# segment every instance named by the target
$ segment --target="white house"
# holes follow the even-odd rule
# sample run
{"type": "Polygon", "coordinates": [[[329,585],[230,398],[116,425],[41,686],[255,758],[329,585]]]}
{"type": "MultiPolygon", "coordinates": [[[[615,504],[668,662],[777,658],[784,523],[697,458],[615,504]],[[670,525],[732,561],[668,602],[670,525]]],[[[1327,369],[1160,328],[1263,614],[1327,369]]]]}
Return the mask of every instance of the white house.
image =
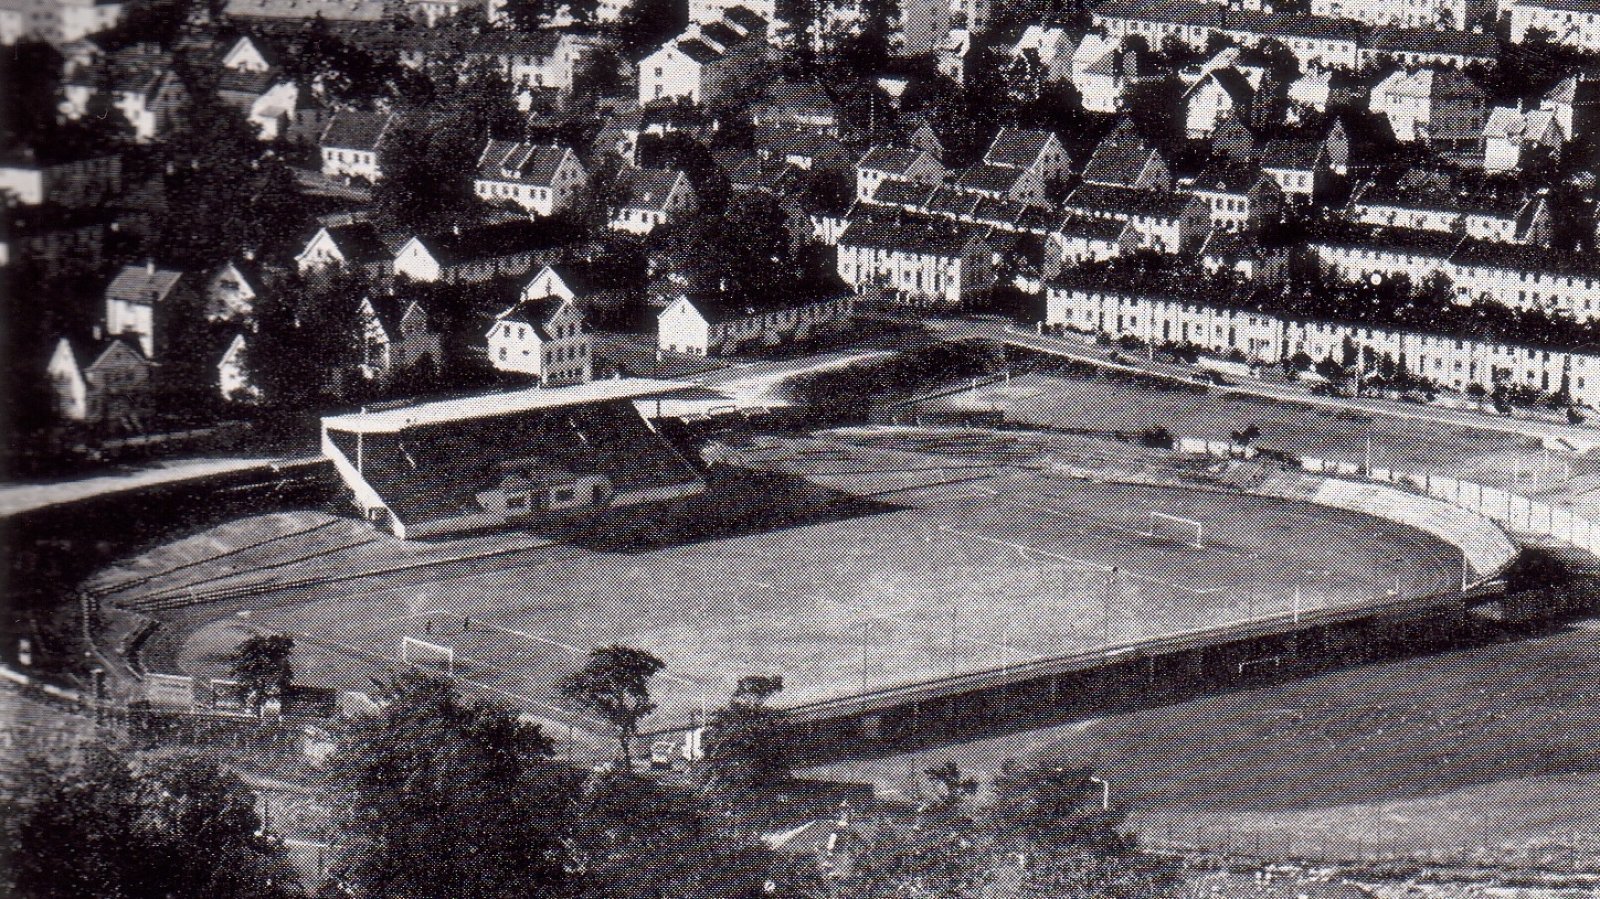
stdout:
{"type": "Polygon", "coordinates": [[[497,315],[487,334],[489,360],[499,370],[531,375],[537,378],[542,387],[587,382],[593,378],[592,339],[570,289],[548,265],[525,289],[518,303],[497,315]]]}
{"type": "Polygon", "coordinates": [[[1042,276],[1047,280],[1056,278],[1063,267],[1099,262],[1122,255],[1137,249],[1141,242],[1140,237],[1128,223],[1112,219],[1097,219],[1069,216],[1053,226],[1047,237],[1041,269],[1042,276]]]}
{"type": "Polygon", "coordinates": [[[655,101],[679,98],[698,104],[709,104],[746,88],[755,74],[766,62],[768,47],[765,38],[767,30],[765,21],[751,13],[746,21],[743,7],[732,10],[726,18],[710,23],[691,23],[685,31],[642,59],[638,64],[639,102],[643,105],[655,101]]]}
{"type": "Polygon", "coordinates": [[[1026,170],[1031,173],[1042,183],[1059,180],[1069,172],[1070,160],[1065,149],[1055,134],[1049,131],[1004,127],[995,137],[986,151],[983,161],[988,166],[1002,166],[1026,170]]]}
{"type": "Polygon", "coordinates": [[[1491,110],[1484,129],[1484,168],[1491,172],[1513,171],[1525,163],[1527,154],[1540,150],[1557,150],[1564,143],[1564,136],[1555,111],[1548,109],[1523,109],[1519,107],[1495,107],[1491,110]]]}
{"type": "Polygon", "coordinates": [[[1600,9],[1588,0],[1517,0],[1509,5],[1510,34],[1513,43],[1527,42],[1529,31],[1548,32],[1554,42],[1590,51],[1600,51],[1600,9]]]}
{"type": "Polygon", "coordinates": [[[168,352],[163,325],[170,306],[181,301],[183,292],[188,290],[185,273],[179,270],[159,268],[152,262],[142,266],[125,266],[109,284],[104,292],[106,334],[111,337],[128,336],[136,341],[145,358],[154,360],[168,352]]]}
{"type": "Polygon", "coordinates": [[[771,347],[805,341],[825,332],[839,331],[847,326],[854,309],[855,297],[847,293],[800,298],[779,296],[763,297],[718,293],[685,292],[674,298],[658,316],[658,346],[661,351],[701,356],[722,356],[734,354],[748,347],[771,347]]]}
{"type": "Polygon", "coordinates": [[[1432,27],[1395,27],[1377,29],[1369,35],[1358,53],[1358,63],[1364,66],[1384,67],[1394,64],[1409,66],[1436,65],[1461,69],[1473,64],[1492,67],[1499,62],[1499,45],[1493,34],[1455,30],[1443,30],[1432,27]]]}
{"type": "Polygon", "coordinates": [[[887,180],[906,181],[929,185],[940,184],[946,175],[946,168],[936,157],[924,150],[909,148],[876,146],[871,149],[856,167],[857,198],[864,199],[872,197],[880,184],[887,180]]]}
{"type": "Polygon", "coordinates": [[[1559,253],[1540,247],[1520,246],[1491,241],[1468,239],[1459,244],[1452,255],[1448,269],[1460,303],[1488,300],[1513,308],[1541,310],[1570,316],[1582,322],[1600,319],[1600,265],[1591,257],[1559,253]]]}
{"type": "Polygon", "coordinates": [[[1472,238],[1510,243],[1547,244],[1552,236],[1553,216],[1546,196],[1541,191],[1527,197],[1518,192],[1471,191],[1458,188],[1448,176],[1414,170],[1394,179],[1376,179],[1359,186],[1346,211],[1346,218],[1364,224],[1463,234],[1472,238]]]}
{"type": "Polygon", "coordinates": [[[1112,113],[1121,110],[1124,94],[1131,88],[1139,84],[1160,80],[1165,74],[1150,62],[1146,54],[1122,47],[1120,38],[1089,34],[1080,43],[1073,56],[1071,77],[1074,87],[1079,91],[1084,109],[1091,112],[1112,113]]]}
{"type": "Polygon", "coordinates": [[[984,238],[986,228],[911,213],[859,219],[850,223],[838,241],[837,266],[840,277],[860,294],[871,293],[903,304],[952,308],[972,303],[987,293],[995,282],[993,248],[984,238]]]}
{"type": "Polygon", "coordinates": [[[1128,224],[1139,237],[1139,247],[1161,253],[1175,254],[1192,251],[1201,244],[1211,227],[1211,212],[1206,203],[1195,197],[1179,193],[1115,187],[1087,183],[1079,186],[1063,201],[1062,210],[1068,216],[1117,220],[1128,224]]]}
{"type": "Polygon", "coordinates": [[[353,110],[339,110],[330,120],[319,141],[323,174],[329,177],[347,179],[360,178],[374,183],[382,177],[382,152],[384,140],[394,127],[396,117],[394,113],[353,110]]]}
{"type": "Polygon", "coordinates": [[[406,301],[391,294],[364,296],[357,309],[358,372],[366,380],[387,381],[398,373],[412,369],[427,359],[436,367],[440,362],[441,348],[439,334],[432,329],[426,310],[416,300],[406,301]]]}
{"type": "Polygon", "coordinates": [[[1327,161],[1327,152],[1321,142],[1296,140],[1270,139],[1261,155],[1261,170],[1274,180],[1284,195],[1310,200],[1320,195],[1326,186],[1326,180],[1331,171],[1327,161]]]}
{"type": "Polygon", "coordinates": [[[1310,11],[1313,15],[1337,18],[1353,19],[1374,26],[1390,25],[1418,28],[1468,29],[1494,7],[1494,3],[1483,0],[1311,0],[1310,11]]]}
{"type": "Polygon", "coordinates": [[[188,91],[176,73],[172,54],[152,45],[135,44],[110,54],[95,64],[74,69],[62,83],[62,110],[67,117],[77,119],[88,113],[89,101],[103,92],[131,126],[138,142],[147,143],[165,136],[178,120],[179,113],[188,100],[188,91]]]}
{"type": "Polygon", "coordinates": [[[23,205],[94,206],[113,198],[120,192],[122,184],[122,159],[120,155],[99,153],[84,154],[64,152],[51,148],[25,147],[0,157],[0,196],[10,195],[11,202],[23,205]]]}
{"type": "Polygon", "coordinates": [[[236,333],[228,344],[217,364],[219,394],[225,401],[247,404],[258,402],[263,396],[262,390],[253,377],[249,359],[249,344],[245,333],[236,333]]]}
{"type": "Polygon", "coordinates": [[[394,274],[419,282],[478,283],[499,278],[523,275],[552,256],[566,234],[546,220],[536,221],[516,219],[469,228],[455,227],[441,233],[412,236],[394,255],[394,274]]]}
{"type": "Polygon", "coordinates": [[[1541,100],[1539,107],[1553,112],[1566,140],[1572,140],[1580,133],[1590,133],[1590,129],[1600,128],[1600,77],[1569,76],[1556,84],[1541,100]]]}
{"type": "Polygon", "coordinates": [[[371,222],[361,221],[338,225],[322,226],[311,238],[296,257],[297,270],[302,274],[345,268],[353,270],[359,268],[372,277],[382,278],[392,273],[394,256],[383,236],[371,222]]]}
{"type": "Polygon", "coordinates": [[[574,153],[568,148],[491,139],[479,157],[474,189],[476,194],[487,202],[512,204],[538,216],[550,216],[570,206],[586,185],[586,172],[574,153]]]}
{"type": "Polygon", "coordinates": [[[59,340],[47,364],[46,375],[50,387],[54,412],[60,418],[94,424],[107,423],[136,427],[142,414],[150,405],[152,365],[132,339],[115,338],[84,345],[83,352],[67,337],[59,340]]]}
{"type": "Polygon", "coordinates": [[[1236,69],[1229,67],[1215,70],[1209,73],[1186,92],[1182,99],[1186,132],[1190,139],[1202,138],[1210,135],[1223,120],[1233,115],[1248,118],[1255,98],[1255,90],[1245,76],[1236,69]]]}
{"type": "Polygon", "coordinates": [[[1423,141],[1438,145],[1458,147],[1475,145],[1482,135],[1487,114],[1485,92],[1466,76],[1451,69],[1422,68],[1415,70],[1399,69],[1391,73],[1371,90],[1369,109],[1386,116],[1397,139],[1404,142],[1423,141]]]}
{"type": "Polygon", "coordinates": [[[616,230],[639,234],[648,234],[659,226],[667,224],[693,212],[698,207],[698,200],[683,171],[633,168],[623,172],[620,194],[622,198],[610,216],[609,227],[616,230]]]}
{"type": "Polygon", "coordinates": [[[208,321],[216,322],[250,320],[254,317],[256,302],[260,296],[259,273],[255,266],[246,262],[235,260],[223,264],[214,271],[205,286],[206,309],[205,314],[208,321]]]}
{"type": "Polygon", "coordinates": [[[1063,28],[1038,25],[1029,25],[1008,52],[1014,63],[1026,59],[1037,65],[1041,75],[1046,82],[1060,82],[1070,80],[1072,69],[1072,60],[1077,44],[1073,37],[1063,28]]]}
{"type": "Polygon", "coordinates": [[[1256,233],[1282,220],[1283,192],[1274,179],[1255,166],[1228,162],[1217,162],[1206,167],[1189,188],[1191,194],[1207,205],[1210,210],[1213,229],[1256,233]]]}

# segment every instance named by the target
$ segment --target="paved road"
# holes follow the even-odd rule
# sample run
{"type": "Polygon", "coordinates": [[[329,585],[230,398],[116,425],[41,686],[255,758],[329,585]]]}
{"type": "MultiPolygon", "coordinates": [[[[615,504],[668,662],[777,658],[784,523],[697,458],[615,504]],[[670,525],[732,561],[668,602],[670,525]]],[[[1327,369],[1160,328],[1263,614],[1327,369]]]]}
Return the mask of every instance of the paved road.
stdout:
{"type": "Polygon", "coordinates": [[[254,469],[315,463],[321,457],[303,457],[292,459],[266,458],[219,458],[165,461],[153,466],[132,471],[49,483],[0,485],[0,518],[56,504],[76,502],[106,494],[254,469]]]}
{"type": "MultiPolygon", "coordinates": [[[[1353,410],[1413,420],[1422,420],[1528,436],[1540,439],[1555,438],[1565,441],[1580,451],[1600,448],[1600,429],[1534,420],[1519,420],[1469,411],[1367,398],[1342,398],[1315,395],[1302,386],[1247,379],[1224,388],[1231,392],[1306,405],[1353,410]]],[[[1001,321],[940,320],[929,324],[952,339],[984,337],[1027,348],[1088,362],[1099,366],[1134,372],[1150,372],[1180,377],[1193,376],[1194,370],[1190,367],[1137,359],[1124,352],[1122,365],[1109,360],[1109,351],[1088,347],[1074,341],[1022,331],[1001,321]]]]}

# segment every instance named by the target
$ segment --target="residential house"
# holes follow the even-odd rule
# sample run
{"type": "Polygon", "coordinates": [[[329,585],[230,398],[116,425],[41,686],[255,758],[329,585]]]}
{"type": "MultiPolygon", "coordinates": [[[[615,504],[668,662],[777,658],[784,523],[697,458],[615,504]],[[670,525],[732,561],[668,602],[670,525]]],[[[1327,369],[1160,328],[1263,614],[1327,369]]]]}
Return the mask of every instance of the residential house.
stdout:
{"type": "Polygon", "coordinates": [[[1169,254],[1191,252],[1199,246],[1210,229],[1211,215],[1209,207],[1196,197],[1178,193],[1106,186],[1094,184],[1081,184],[1062,203],[1062,212],[1067,215],[1088,218],[1111,219],[1129,224],[1139,237],[1139,247],[1169,254]]]}
{"type": "Polygon", "coordinates": [[[684,171],[634,168],[622,172],[619,194],[621,199],[611,215],[609,225],[610,229],[639,234],[648,234],[659,226],[668,224],[698,209],[698,200],[684,171]]]}
{"type": "Polygon", "coordinates": [[[945,77],[958,84],[965,84],[965,78],[967,59],[973,48],[972,32],[964,28],[951,28],[944,38],[935,49],[934,57],[936,69],[945,77]]]}
{"type": "Polygon", "coordinates": [[[1321,265],[1343,280],[1370,282],[1404,276],[1414,285],[1420,285],[1432,275],[1449,272],[1449,259],[1462,238],[1457,234],[1400,227],[1382,228],[1329,225],[1318,229],[1307,241],[1308,249],[1321,265]]]}
{"type": "Polygon", "coordinates": [[[10,46],[24,39],[41,41],[60,46],[113,27],[119,20],[125,5],[117,0],[8,0],[0,17],[0,44],[10,46]]]}
{"type": "Polygon", "coordinates": [[[537,216],[550,216],[570,206],[586,186],[587,173],[572,150],[554,145],[537,145],[525,142],[495,140],[490,139],[479,158],[474,186],[476,195],[490,203],[513,205],[537,216]]]}
{"type": "Polygon", "coordinates": [[[963,29],[975,34],[987,31],[991,23],[993,12],[991,0],[948,0],[948,27],[963,29]]]}
{"type": "Polygon", "coordinates": [[[1514,43],[1527,42],[1530,32],[1547,32],[1553,42],[1592,52],[1600,51],[1600,9],[1590,0],[1517,0],[1509,4],[1510,39],[1514,43]]]}
{"type": "Polygon", "coordinates": [[[1095,35],[1088,35],[1080,44],[1073,58],[1073,84],[1080,94],[1084,109],[1091,112],[1112,113],[1121,110],[1125,93],[1135,86],[1160,80],[1166,75],[1145,53],[1114,43],[1096,58],[1090,59],[1096,51],[1105,46],[1108,39],[1095,35]]]}
{"type": "Polygon", "coordinates": [[[1539,107],[1553,112],[1565,138],[1571,140],[1581,133],[1591,133],[1600,128],[1600,77],[1569,76],[1556,84],[1540,101],[1539,107]]]}
{"type": "Polygon", "coordinates": [[[1031,173],[1043,184],[1060,181],[1070,170],[1070,159],[1065,149],[1055,134],[1047,131],[1004,127],[996,136],[986,151],[983,161],[988,166],[1001,166],[1025,170],[1031,173]]]}
{"type": "Polygon", "coordinates": [[[152,398],[152,365],[135,340],[115,337],[107,340],[77,343],[65,337],[59,340],[47,364],[46,374],[51,388],[54,411],[61,419],[89,424],[114,425],[130,431],[138,430],[140,420],[150,409],[152,398]]]}
{"type": "Polygon", "coordinates": [[[1027,205],[1048,206],[1045,186],[1032,169],[980,163],[961,171],[955,181],[955,187],[959,190],[997,199],[1009,200],[1027,205]]]}
{"type": "Polygon", "coordinates": [[[757,158],[766,162],[783,162],[802,169],[847,172],[851,167],[851,154],[836,136],[826,132],[793,127],[756,125],[752,139],[754,151],[757,158]]]}
{"type": "Polygon", "coordinates": [[[1220,229],[1212,231],[1198,253],[1201,268],[1209,274],[1230,273],[1242,281],[1259,284],[1281,284],[1287,280],[1290,248],[1279,241],[1265,241],[1258,235],[1220,229]]]}
{"type": "Polygon", "coordinates": [[[398,123],[396,113],[382,111],[340,110],[333,115],[319,141],[323,174],[329,177],[347,180],[359,178],[373,183],[381,179],[383,144],[398,123]]]}
{"type": "Polygon", "coordinates": [[[807,341],[823,333],[846,329],[854,310],[856,298],[839,285],[833,290],[803,290],[761,295],[720,291],[683,291],[658,314],[658,346],[661,351],[701,356],[728,356],[750,348],[767,348],[807,341]]]}
{"type": "Polygon", "coordinates": [[[1046,280],[1055,278],[1063,267],[1103,261],[1131,252],[1139,247],[1141,239],[1128,223],[1113,219],[1098,219],[1069,216],[1053,226],[1047,238],[1040,272],[1046,280]]]}
{"type": "Polygon", "coordinates": [[[1255,160],[1265,145],[1265,129],[1259,130],[1247,124],[1241,116],[1230,114],[1219,123],[1210,136],[1211,155],[1239,161],[1255,160]]]}
{"type": "Polygon", "coordinates": [[[414,236],[405,242],[394,255],[394,274],[417,282],[454,284],[475,283],[522,275],[551,260],[570,236],[566,228],[550,220],[514,219],[467,227],[455,226],[440,233],[414,236]]]}
{"type": "MultiPolygon", "coordinates": [[[[871,198],[858,202],[857,208],[865,214],[873,207],[890,207],[941,218],[978,225],[995,230],[1042,237],[1048,233],[1051,222],[1047,205],[1022,203],[955,186],[930,186],[914,182],[890,180],[882,183],[871,198]]],[[[1007,169],[1023,176],[1028,176],[1025,171],[1007,169]]]]}
{"type": "Polygon", "coordinates": [[[1471,65],[1496,66],[1499,60],[1499,46],[1494,35],[1460,30],[1443,30],[1433,27],[1398,27],[1379,29],[1371,33],[1358,54],[1359,65],[1386,68],[1394,65],[1407,66],[1433,65],[1461,69],[1471,65]]]}
{"type": "Polygon", "coordinates": [[[138,142],[148,143],[166,135],[177,122],[178,113],[188,100],[187,90],[173,68],[173,55],[151,44],[134,44],[106,56],[96,64],[77,70],[62,81],[63,111],[70,118],[79,118],[88,113],[90,99],[103,93],[129,123],[138,142]]]}
{"type": "Polygon", "coordinates": [[[1458,148],[1474,146],[1482,137],[1487,114],[1485,92],[1467,76],[1450,69],[1421,68],[1414,70],[1399,69],[1391,73],[1372,89],[1368,108],[1387,117],[1396,138],[1402,142],[1425,141],[1437,148],[1458,148]]]}
{"type": "Polygon", "coordinates": [[[754,104],[751,111],[752,125],[810,130],[839,136],[843,114],[840,107],[819,84],[811,81],[799,81],[779,79],[764,90],[761,100],[754,104]]]}
{"type": "Polygon", "coordinates": [[[1317,66],[1309,69],[1287,87],[1287,98],[1290,104],[1289,115],[1291,122],[1297,122],[1304,118],[1303,110],[1327,111],[1330,107],[1348,105],[1354,102],[1358,92],[1352,75],[1346,70],[1317,66]]]}
{"type": "Polygon", "coordinates": [[[751,14],[747,22],[740,7],[718,21],[704,24],[692,22],[685,31],[642,59],[638,64],[639,101],[641,105],[657,101],[681,98],[693,103],[708,105],[742,90],[767,61],[766,22],[751,14]]]}
{"type": "Polygon", "coordinates": [[[1324,194],[1328,186],[1328,179],[1332,174],[1327,162],[1327,153],[1321,142],[1293,139],[1274,139],[1267,142],[1260,159],[1261,170],[1275,182],[1285,196],[1313,201],[1324,194]]]}
{"type": "Polygon", "coordinates": [[[1366,34],[1365,27],[1350,20],[1284,12],[1271,12],[1243,9],[1228,11],[1226,25],[1220,31],[1221,35],[1251,48],[1270,41],[1281,44],[1293,54],[1302,69],[1318,65],[1354,69],[1360,64],[1360,53],[1366,34]]]}
{"type": "Polygon", "coordinates": [[[160,361],[168,354],[170,347],[166,346],[169,317],[176,307],[186,306],[193,288],[186,273],[172,269],[158,268],[152,261],[142,266],[125,266],[113,279],[104,291],[106,334],[112,337],[127,336],[136,341],[144,357],[149,360],[160,361]]]}
{"type": "Polygon", "coordinates": [[[1584,321],[1600,320],[1600,264],[1592,255],[1557,252],[1543,247],[1511,244],[1469,238],[1460,242],[1451,257],[1447,272],[1462,303],[1492,301],[1515,309],[1535,309],[1584,321]]]}
{"type": "Polygon", "coordinates": [[[970,305],[987,294],[994,284],[994,250],[985,239],[985,228],[939,218],[904,213],[880,216],[868,216],[851,222],[839,237],[837,261],[839,276],[859,293],[909,305],[955,308],[970,305]]]}
{"type": "Polygon", "coordinates": [[[1151,49],[1159,48],[1170,38],[1196,49],[1205,49],[1212,35],[1224,26],[1226,9],[1221,5],[1191,0],[1110,0],[1091,9],[1091,24],[1103,29],[1106,35],[1120,43],[1126,37],[1140,35],[1151,49]]]}
{"type": "Polygon", "coordinates": [[[1399,26],[1418,29],[1450,29],[1464,31],[1480,21],[1494,9],[1495,4],[1486,0],[1311,0],[1310,11],[1313,15],[1356,20],[1372,26],[1399,26]]]}
{"type": "Polygon", "coordinates": [[[554,268],[546,266],[524,290],[517,304],[496,315],[486,336],[490,363],[497,369],[535,376],[542,387],[587,382],[593,379],[593,338],[586,325],[573,290],[554,268]]]}
{"type": "Polygon", "coordinates": [[[1071,80],[1072,62],[1077,43],[1065,29],[1034,24],[1027,26],[1017,41],[1008,51],[1014,66],[1025,61],[1030,70],[1037,72],[1046,84],[1071,80]]]}
{"type": "Polygon", "coordinates": [[[245,332],[233,333],[217,363],[217,380],[219,393],[225,401],[240,404],[250,404],[258,402],[263,398],[263,392],[255,377],[249,358],[250,341],[245,332]]]}
{"type": "Polygon", "coordinates": [[[1547,197],[1542,191],[1526,197],[1519,191],[1483,187],[1475,189],[1458,185],[1450,174],[1413,169],[1397,177],[1376,178],[1360,186],[1352,198],[1346,215],[1351,221],[1371,225],[1409,228],[1459,234],[1483,240],[1542,245],[1548,244],[1552,235],[1553,220],[1547,197]]]}
{"type": "Polygon", "coordinates": [[[1217,161],[1206,167],[1189,188],[1189,192],[1210,208],[1213,230],[1236,231],[1254,234],[1281,221],[1284,195],[1276,180],[1257,166],[1230,161],[1217,161]]]}
{"type": "Polygon", "coordinates": [[[303,25],[319,19],[337,26],[378,23],[385,17],[386,4],[377,0],[228,0],[224,10],[228,20],[249,25],[303,25]]]}
{"type": "Polygon", "coordinates": [[[1513,171],[1525,165],[1533,158],[1547,157],[1561,148],[1565,138],[1555,111],[1550,109],[1522,109],[1520,105],[1513,107],[1494,107],[1490,112],[1484,130],[1484,169],[1489,172],[1513,171]]]}
{"type": "Polygon", "coordinates": [[[428,314],[420,302],[388,294],[374,294],[361,298],[356,313],[357,371],[364,380],[386,382],[421,365],[432,365],[436,371],[441,361],[440,335],[432,328],[428,314]]]}
{"type": "Polygon", "coordinates": [[[390,242],[371,222],[358,221],[345,224],[322,226],[308,241],[296,258],[299,273],[328,272],[336,269],[361,270],[371,278],[382,280],[393,274],[395,254],[390,242]]]}
{"type": "Polygon", "coordinates": [[[1083,183],[1143,190],[1167,191],[1171,189],[1172,181],[1170,170],[1160,153],[1136,138],[1132,140],[1119,140],[1113,135],[1100,141],[1080,176],[1083,183]]]}
{"type": "Polygon", "coordinates": [[[1229,67],[1210,72],[1186,92],[1182,99],[1185,127],[1189,139],[1208,137],[1225,118],[1236,115],[1247,120],[1251,117],[1256,91],[1247,78],[1236,69],[1229,67]]]}
{"type": "Polygon", "coordinates": [[[262,294],[263,286],[259,267],[248,259],[238,259],[221,264],[206,281],[204,289],[206,320],[214,322],[249,321],[254,318],[256,305],[262,294]]]}
{"type": "Polygon", "coordinates": [[[108,233],[116,222],[115,210],[92,208],[70,208],[53,205],[11,206],[0,204],[0,267],[28,264],[39,275],[51,278],[100,272],[105,255],[108,233]]]}
{"type": "Polygon", "coordinates": [[[935,185],[943,181],[946,175],[946,169],[936,156],[924,150],[896,147],[877,146],[872,148],[856,167],[857,197],[863,199],[871,197],[880,184],[888,180],[910,181],[921,184],[935,185]]]}
{"type": "Polygon", "coordinates": [[[66,148],[22,146],[0,156],[0,198],[10,195],[9,202],[25,205],[47,204],[65,207],[84,207],[100,205],[120,194],[122,187],[122,156],[115,152],[74,152],[66,148]]]}

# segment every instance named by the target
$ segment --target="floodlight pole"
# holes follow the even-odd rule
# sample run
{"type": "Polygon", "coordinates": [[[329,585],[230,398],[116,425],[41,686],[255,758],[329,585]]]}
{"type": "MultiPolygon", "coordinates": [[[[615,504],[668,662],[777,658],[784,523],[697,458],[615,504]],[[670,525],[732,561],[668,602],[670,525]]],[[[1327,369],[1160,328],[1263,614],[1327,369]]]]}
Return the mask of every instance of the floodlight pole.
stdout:
{"type": "Polygon", "coordinates": [[[1105,601],[1103,622],[1102,647],[1108,649],[1111,645],[1114,609],[1118,587],[1119,569],[1116,565],[1110,569],[1105,601]]]}

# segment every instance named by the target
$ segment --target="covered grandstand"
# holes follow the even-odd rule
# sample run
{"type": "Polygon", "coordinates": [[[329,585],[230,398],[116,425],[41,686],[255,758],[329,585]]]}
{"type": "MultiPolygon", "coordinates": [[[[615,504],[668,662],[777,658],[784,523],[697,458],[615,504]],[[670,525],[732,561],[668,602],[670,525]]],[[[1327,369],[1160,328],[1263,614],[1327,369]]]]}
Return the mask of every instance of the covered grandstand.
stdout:
{"type": "Polygon", "coordinates": [[[706,484],[697,471],[640,414],[633,401],[677,390],[681,384],[643,379],[617,379],[559,388],[541,388],[452,399],[323,418],[322,450],[335,466],[365,518],[405,539],[436,537],[472,530],[534,523],[596,512],[602,509],[678,499],[703,492],[706,484]]]}

